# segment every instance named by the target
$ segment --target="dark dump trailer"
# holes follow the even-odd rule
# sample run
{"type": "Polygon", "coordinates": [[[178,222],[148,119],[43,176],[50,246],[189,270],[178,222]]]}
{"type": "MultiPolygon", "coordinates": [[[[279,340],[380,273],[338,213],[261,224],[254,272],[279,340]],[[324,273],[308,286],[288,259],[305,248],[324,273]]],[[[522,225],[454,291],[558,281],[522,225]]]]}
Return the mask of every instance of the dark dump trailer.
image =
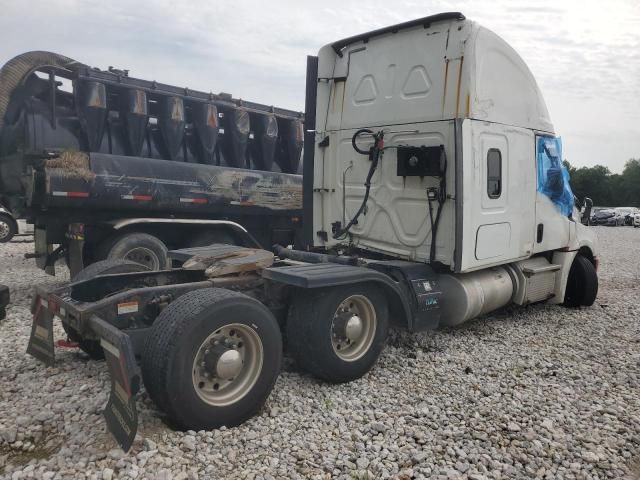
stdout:
{"type": "Polygon", "coordinates": [[[217,241],[249,246],[295,243],[301,219],[302,199],[301,158],[303,139],[303,113],[233,98],[230,94],[206,93],[130,77],[127,70],[93,68],[58,54],[46,52],[29,52],[13,58],[0,69],[0,201],[16,214],[28,218],[35,226],[35,257],[39,267],[54,275],[56,260],[65,259],[73,274],[89,264],[102,259],[127,258],[157,270],[169,267],[167,250],[201,246],[217,241]]]}

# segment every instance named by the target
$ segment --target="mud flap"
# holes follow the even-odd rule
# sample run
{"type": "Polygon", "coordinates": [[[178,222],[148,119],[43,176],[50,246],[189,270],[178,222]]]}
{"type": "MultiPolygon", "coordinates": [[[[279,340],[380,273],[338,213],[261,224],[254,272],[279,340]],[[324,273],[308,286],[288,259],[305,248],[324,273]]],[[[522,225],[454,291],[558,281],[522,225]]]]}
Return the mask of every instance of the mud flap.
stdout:
{"type": "Polygon", "coordinates": [[[140,387],[140,377],[131,342],[129,336],[100,318],[94,316],[89,319],[90,328],[100,339],[100,343],[104,351],[111,379],[111,392],[104,413],[108,428],[122,449],[126,452],[131,448],[137,432],[138,419],[135,396],[140,387]]]}
{"type": "Polygon", "coordinates": [[[32,305],[33,319],[31,334],[26,352],[49,366],[53,366],[55,359],[53,333],[53,314],[48,311],[48,301],[40,296],[36,296],[32,305]]]}

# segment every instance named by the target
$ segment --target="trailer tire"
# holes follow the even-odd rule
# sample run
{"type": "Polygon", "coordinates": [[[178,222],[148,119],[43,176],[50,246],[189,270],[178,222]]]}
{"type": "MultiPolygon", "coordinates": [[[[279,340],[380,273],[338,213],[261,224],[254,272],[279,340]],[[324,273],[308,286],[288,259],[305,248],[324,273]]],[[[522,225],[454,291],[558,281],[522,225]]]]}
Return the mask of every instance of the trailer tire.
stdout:
{"type": "Polygon", "coordinates": [[[564,304],[569,307],[588,306],[593,305],[597,296],[598,288],[598,280],[597,273],[593,264],[585,256],[578,254],[575,258],[570,269],[567,281],[564,304]]]}
{"type": "Polygon", "coordinates": [[[237,245],[238,241],[232,233],[224,229],[213,229],[204,231],[196,235],[189,243],[189,247],[201,247],[208,246],[212,244],[222,244],[237,245]]]}
{"type": "MultiPolygon", "coordinates": [[[[138,272],[149,270],[145,266],[131,261],[116,259],[118,260],[104,260],[91,264],[79,272],[73,279],[74,282],[88,280],[99,275],[138,272]]],[[[104,359],[104,353],[99,341],[84,338],[74,329],[70,326],[62,322],[63,329],[71,341],[78,343],[79,348],[87,354],[91,359],[98,360],[104,359]]]]}
{"type": "Polygon", "coordinates": [[[278,324],[272,313],[262,303],[242,293],[216,288],[207,288],[186,293],[170,304],[157,318],[145,343],[141,364],[143,381],[150,397],[167,415],[171,423],[182,429],[199,430],[238,425],[256,414],[268,398],[280,371],[282,359],[282,340],[278,324]]]}
{"type": "Polygon", "coordinates": [[[110,260],[115,260],[119,259],[131,261],[141,264],[151,270],[165,270],[170,268],[167,246],[159,239],[152,235],[144,233],[124,233],[106,241],[98,247],[99,251],[99,257],[110,260]]]}
{"type": "Polygon", "coordinates": [[[334,383],[343,383],[362,377],[373,367],[385,345],[388,331],[388,303],[383,291],[374,285],[366,284],[355,284],[336,287],[314,289],[296,292],[291,305],[287,322],[286,337],[289,351],[301,368],[324,380],[334,383]]]}
{"type": "Polygon", "coordinates": [[[16,221],[10,216],[5,214],[0,214],[0,243],[5,243],[11,241],[14,236],[17,232],[18,228],[16,221]]]}

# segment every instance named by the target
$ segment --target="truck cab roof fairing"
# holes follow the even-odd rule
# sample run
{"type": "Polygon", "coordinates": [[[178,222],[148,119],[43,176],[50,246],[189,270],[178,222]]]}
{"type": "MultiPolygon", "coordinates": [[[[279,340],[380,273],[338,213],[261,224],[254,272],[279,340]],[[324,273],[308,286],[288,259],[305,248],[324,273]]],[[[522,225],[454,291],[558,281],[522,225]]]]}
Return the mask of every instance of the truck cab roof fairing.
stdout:
{"type": "Polygon", "coordinates": [[[467,74],[470,80],[468,94],[469,110],[467,117],[469,118],[517,126],[554,134],[554,129],[542,94],[535,79],[528,66],[520,56],[506,41],[490,30],[475,23],[473,33],[466,43],[465,54],[465,64],[469,64],[467,74]]]}
{"type": "Polygon", "coordinates": [[[337,55],[342,56],[341,50],[350,44],[362,41],[366,43],[370,38],[388,33],[396,33],[401,30],[421,25],[425,28],[436,22],[451,20],[464,20],[465,16],[460,12],[447,12],[429,16],[378,29],[346,38],[330,44],[337,55]]]}
{"type": "MultiPolygon", "coordinates": [[[[390,46],[416,41],[417,30],[438,28],[447,30],[447,37],[437,52],[433,51],[428,56],[442,58],[440,64],[423,65],[426,76],[431,82],[429,95],[424,98],[420,118],[402,118],[402,122],[396,122],[391,118],[377,118],[378,123],[392,124],[410,121],[431,121],[467,118],[511,125],[553,134],[554,130],[543,96],[529,68],[517,52],[503,39],[488,29],[466,18],[462,13],[452,12],[434,15],[354,36],[327,45],[319,51],[319,78],[340,78],[354,74],[349,65],[351,55],[362,52],[376,62],[376,71],[367,72],[377,87],[383,84],[385,71],[380,64],[380,55],[385,55],[390,46]],[[448,76],[441,82],[442,72],[446,72],[448,76]]],[[[390,63],[405,65],[407,75],[413,71],[411,65],[421,61],[416,58],[404,58],[400,55],[389,59],[390,63]]],[[[372,100],[364,110],[372,110],[378,102],[397,102],[402,93],[398,91],[389,96],[372,100]]],[[[338,126],[330,122],[325,126],[325,111],[320,107],[317,118],[318,128],[331,130],[338,126]]],[[[397,79],[397,85],[402,85],[410,79],[403,77],[397,79]]],[[[361,111],[361,118],[371,118],[371,112],[361,111]]],[[[365,119],[360,126],[369,126],[365,119]]],[[[427,30],[427,35],[435,33],[427,30]]],[[[356,84],[358,79],[350,79],[356,84]]],[[[392,106],[386,105],[383,110],[392,106]]]]}

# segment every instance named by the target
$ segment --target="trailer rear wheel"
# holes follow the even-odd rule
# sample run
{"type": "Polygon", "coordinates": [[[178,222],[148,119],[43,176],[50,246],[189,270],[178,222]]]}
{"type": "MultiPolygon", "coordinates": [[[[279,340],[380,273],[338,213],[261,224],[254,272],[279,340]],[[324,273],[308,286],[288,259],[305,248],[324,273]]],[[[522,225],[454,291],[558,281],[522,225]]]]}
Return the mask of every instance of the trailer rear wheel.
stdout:
{"type": "Polygon", "coordinates": [[[125,233],[110,240],[99,246],[100,257],[113,260],[120,259],[131,261],[143,265],[152,271],[169,269],[170,265],[167,253],[167,247],[161,240],[152,235],[144,233],[125,233]]]}
{"type": "Polygon", "coordinates": [[[14,236],[17,232],[17,224],[13,218],[8,215],[4,214],[0,214],[0,243],[5,243],[10,241],[14,236]]]}
{"type": "Polygon", "coordinates": [[[189,247],[199,247],[208,246],[214,244],[227,244],[234,245],[239,243],[233,234],[224,229],[219,228],[217,229],[213,229],[207,230],[196,235],[189,243],[189,247]]]}
{"type": "Polygon", "coordinates": [[[186,293],[173,302],[158,316],[146,341],[141,364],[144,384],[149,395],[177,426],[184,429],[198,430],[237,425],[256,414],[269,396],[280,370],[282,358],[282,342],[279,327],[272,313],[260,302],[241,293],[223,289],[207,288],[186,293]]]}
{"type": "MultiPolygon", "coordinates": [[[[88,280],[99,275],[139,272],[149,270],[145,267],[137,263],[124,260],[105,260],[94,263],[85,268],[78,273],[73,280],[75,282],[88,280]]],[[[104,353],[99,341],[84,338],[74,329],[63,322],[62,326],[70,341],[78,343],[79,348],[85,352],[89,357],[95,360],[99,360],[104,359],[104,353]]]]}
{"type": "Polygon", "coordinates": [[[287,324],[287,340],[290,352],[300,366],[318,377],[328,381],[337,383],[350,381],[365,375],[376,362],[385,344],[388,330],[388,307],[385,295],[380,289],[372,285],[361,284],[309,290],[296,293],[292,303],[287,324]]]}
{"type": "Polygon", "coordinates": [[[565,306],[573,307],[582,306],[592,306],[597,296],[598,288],[598,280],[597,273],[593,264],[585,256],[578,254],[575,258],[570,269],[565,292],[565,306]]]}

